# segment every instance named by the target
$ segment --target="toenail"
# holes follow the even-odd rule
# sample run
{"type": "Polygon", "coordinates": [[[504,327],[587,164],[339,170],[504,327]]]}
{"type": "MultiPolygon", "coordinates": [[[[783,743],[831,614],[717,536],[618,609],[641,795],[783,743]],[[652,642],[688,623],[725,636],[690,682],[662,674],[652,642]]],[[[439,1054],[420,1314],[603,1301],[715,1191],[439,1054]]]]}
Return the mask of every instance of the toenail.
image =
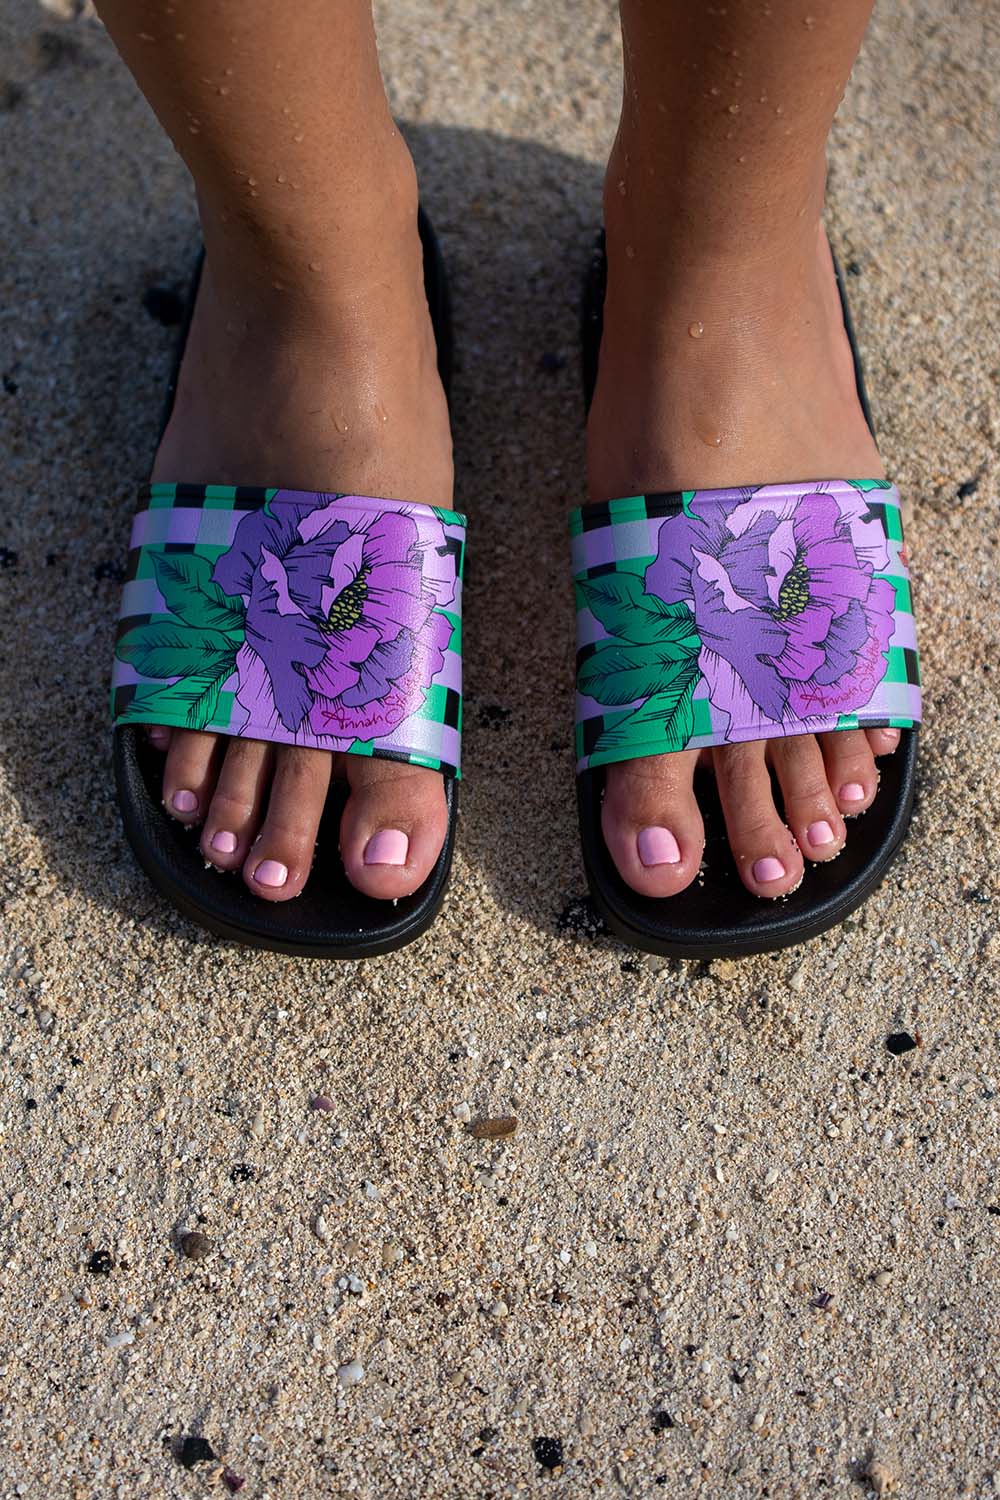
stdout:
{"type": "Polygon", "coordinates": [[[892,728],[888,728],[882,731],[886,739],[893,743],[897,742],[900,737],[900,730],[892,728]]]}
{"type": "Polygon", "coordinates": [[[238,842],[237,836],[230,831],[220,830],[214,834],[211,840],[211,848],[223,854],[231,854],[236,850],[238,842]]]}
{"type": "Polygon", "coordinates": [[[810,825],[807,830],[807,839],[810,845],[817,847],[826,845],[835,841],[834,830],[828,821],[820,820],[810,825]]]}
{"type": "Polygon", "coordinates": [[[177,790],[172,797],[172,806],[177,811],[185,813],[193,812],[197,808],[198,802],[196,794],[189,790],[177,790]]]}
{"type": "Polygon", "coordinates": [[[392,829],[383,829],[376,833],[368,842],[364,851],[364,863],[368,865],[387,865],[400,866],[406,864],[409,842],[407,835],[400,830],[392,829]]]}
{"type": "Polygon", "coordinates": [[[785,868],[780,860],[772,856],[767,856],[755,862],[752,871],[754,879],[760,883],[769,883],[783,878],[786,873],[785,868]]]}
{"type": "Polygon", "coordinates": [[[651,826],[640,830],[637,836],[637,845],[640,861],[646,868],[666,864],[675,864],[680,862],[681,856],[678,844],[675,837],[669,829],[659,826],[651,826]]]}
{"type": "Polygon", "coordinates": [[[288,871],[286,865],[274,860],[268,859],[261,862],[254,871],[254,878],[257,883],[269,887],[277,888],[285,885],[288,875],[288,871]]]}
{"type": "Polygon", "coordinates": [[[847,802],[859,802],[864,800],[866,794],[863,785],[856,783],[848,783],[841,787],[840,794],[840,800],[847,802]]]}

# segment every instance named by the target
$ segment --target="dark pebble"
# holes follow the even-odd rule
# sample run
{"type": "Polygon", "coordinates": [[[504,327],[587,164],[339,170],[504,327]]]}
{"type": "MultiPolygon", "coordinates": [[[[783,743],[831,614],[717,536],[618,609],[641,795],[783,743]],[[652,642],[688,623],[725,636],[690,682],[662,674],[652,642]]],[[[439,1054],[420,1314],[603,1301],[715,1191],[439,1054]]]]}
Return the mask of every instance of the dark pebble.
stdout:
{"type": "Polygon", "coordinates": [[[254,1179],[255,1175],[254,1169],[250,1164],[244,1163],[238,1163],[231,1169],[230,1176],[231,1181],[236,1182],[246,1182],[254,1179]]]}
{"type": "Polygon", "coordinates": [[[492,1427],[488,1426],[482,1429],[479,1434],[479,1443],[486,1444],[494,1440],[498,1435],[498,1430],[492,1427]]]}
{"type": "Polygon", "coordinates": [[[167,285],[158,283],[149,286],[143,294],[142,305],[145,311],[156,321],[166,327],[176,326],[181,322],[184,314],[184,301],[177,289],[167,285]]]}
{"type": "Polygon", "coordinates": [[[110,1252],[105,1249],[94,1251],[87,1264],[87,1269],[90,1274],[97,1275],[109,1275],[113,1268],[113,1262],[110,1252]]]}
{"type": "Polygon", "coordinates": [[[180,1243],[184,1256],[193,1260],[200,1260],[208,1256],[215,1246],[208,1236],[198,1231],[191,1231],[182,1235],[180,1243]]]}
{"type": "Polygon", "coordinates": [[[509,1117],[482,1118],[471,1123],[467,1128],[470,1135],[476,1139],[494,1139],[503,1138],[511,1135],[517,1130],[517,1121],[515,1117],[509,1117]]]}
{"type": "Polygon", "coordinates": [[[978,477],[974,477],[961,483],[958,487],[957,494],[960,499],[964,499],[975,495],[978,489],[979,483],[978,477]]]}
{"type": "Polygon", "coordinates": [[[668,1411],[661,1409],[653,1412],[651,1422],[653,1432],[659,1432],[672,1429],[675,1425],[674,1420],[668,1411]]]}
{"type": "Polygon", "coordinates": [[[209,1443],[203,1436],[188,1435],[184,1438],[180,1455],[180,1464],[189,1469],[199,1462],[209,1462],[215,1460],[217,1456],[209,1443]]]}
{"type": "Polygon", "coordinates": [[[538,1464],[543,1468],[552,1470],[563,1464],[563,1447],[561,1439],[548,1437],[536,1437],[532,1443],[533,1453],[538,1464]]]}
{"type": "Polygon", "coordinates": [[[479,715],[479,723],[481,727],[492,728],[497,728],[507,723],[512,715],[512,711],[497,704],[489,704],[480,706],[479,715]]]}
{"type": "Polygon", "coordinates": [[[9,374],[4,373],[2,377],[3,388],[6,394],[11,395],[17,395],[19,388],[18,383],[9,374]]]}
{"type": "Polygon", "coordinates": [[[222,1478],[223,1482],[231,1493],[236,1493],[245,1485],[245,1478],[239,1476],[227,1468],[223,1471],[222,1478]]]}
{"type": "Polygon", "coordinates": [[[907,1032],[891,1033],[886,1039],[885,1046],[892,1055],[899,1056],[917,1047],[917,1043],[913,1036],[907,1032]]]}
{"type": "Polygon", "coordinates": [[[853,259],[848,262],[846,269],[848,275],[855,277],[861,276],[861,266],[858,261],[853,259]]]}
{"type": "Polygon", "coordinates": [[[37,1108],[37,1101],[32,1097],[28,1097],[25,1101],[25,1107],[29,1110],[33,1110],[37,1108]]]}
{"type": "Polygon", "coordinates": [[[605,931],[605,924],[590,902],[589,896],[584,895],[570,899],[557,920],[557,929],[559,933],[579,938],[595,938],[605,931]]]}

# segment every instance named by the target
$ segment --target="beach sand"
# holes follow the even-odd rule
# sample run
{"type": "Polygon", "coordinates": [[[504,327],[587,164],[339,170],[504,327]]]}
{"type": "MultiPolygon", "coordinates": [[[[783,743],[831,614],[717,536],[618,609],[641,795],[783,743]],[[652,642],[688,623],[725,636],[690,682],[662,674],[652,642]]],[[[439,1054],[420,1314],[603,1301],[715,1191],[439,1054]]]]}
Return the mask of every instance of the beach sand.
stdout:
{"type": "Polygon", "coordinates": [[[80,1500],[239,1493],[249,1497],[693,1496],[780,1500],[887,1493],[923,1500],[1000,1494],[998,872],[997,333],[999,23],[986,3],[884,0],[843,103],[832,138],[829,225],[849,281],[885,461],[907,501],[927,704],[918,803],[909,842],[881,891],[837,932],[771,957],[706,964],[648,960],[587,926],[575,821],[571,740],[573,641],[564,512],[584,494],[577,304],[621,88],[616,16],[606,0],[506,6],[491,0],[405,0],[378,8],[384,68],[452,274],[458,355],[453,401],[459,501],[472,523],[466,633],[466,761],[457,868],[445,911],[428,936],[396,956],[342,966],[245,951],[203,936],[156,896],[123,841],[110,773],[106,680],[135,486],[148,472],[175,330],[158,322],[190,269],[198,232],[186,175],[87,7],[8,0],[0,26],[0,121],[6,250],[0,265],[0,585],[4,706],[0,721],[0,1498],[80,1500]],[[514,1116],[513,1134],[479,1140],[470,1123],[514,1116]]]}

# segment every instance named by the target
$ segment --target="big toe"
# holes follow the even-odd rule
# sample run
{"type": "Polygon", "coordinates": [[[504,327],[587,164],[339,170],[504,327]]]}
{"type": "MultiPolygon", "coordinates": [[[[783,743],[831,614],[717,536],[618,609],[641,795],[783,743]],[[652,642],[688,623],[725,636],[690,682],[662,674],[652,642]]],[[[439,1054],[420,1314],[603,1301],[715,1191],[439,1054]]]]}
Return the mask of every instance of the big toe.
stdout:
{"type": "Polygon", "coordinates": [[[356,888],[374,898],[391,900],[414,893],[428,877],[442,849],[447,832],[448,816],[441,773],[391,760],[347,756],[346,773],[351,789],[341,820],[341,856],[346,874],[356,888]]]}
{"type": "Polygon", "coordinates": [[[669,897],[688,886],[699,870],[704,846],[704,831],[692,784],[698,751],[686,751],[641,758],[608,767],[602,813],[602,827],[605,843],[624,881],[639,894],[655,897],[669,897]]]}

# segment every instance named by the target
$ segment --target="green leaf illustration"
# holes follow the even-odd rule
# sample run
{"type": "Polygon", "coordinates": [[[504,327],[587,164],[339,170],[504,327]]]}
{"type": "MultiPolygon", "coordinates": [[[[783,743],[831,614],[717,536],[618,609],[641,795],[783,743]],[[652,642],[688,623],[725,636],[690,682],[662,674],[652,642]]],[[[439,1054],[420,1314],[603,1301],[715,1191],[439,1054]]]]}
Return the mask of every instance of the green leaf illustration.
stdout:
{"type": "Polygon", "coordinates": [[[241,598],[227,595],[211,578],[212,562],[193,553],[153,553],[153,562],[157,584],[168,610],[186,624],[201,629],[214,629],[242,637],[245,615],[241,598]]]}
{"type": "Polygon", "coordinates": [[[886,479],[868,479],[866,480],[847,480],[848,483],[862,493],[866,493],[875,490],[885,490],[893,488],[890,480],[886,479]]]}
{"type": "Polygon", "coordinates": [[[636,644],[651,644],[666,641],[687,641],[692,651],[700,648],[691,611],[685,602],[669,604],[656,596],[645,593],[643,580],[639,575],[621,572],[581,581],[578,586],[589,609],[610,634],[636,644]]]}
{"type": "Polygon", "coordinates": [[[613,762],[620,758],[622,751],[642,745],[645,753],[658,753],[683,749],[694,732],[693,689],[700,673],[693,658],[686,671],[680,672],[669,689],[652,697],[631,715],[603,733],[598,740],[590,757],[590,765],[613,762]]]}
{"type": "Polygon", "coordinates": [[[132,703],[122,716],[121,723],[158,723],[192,729],[202,729],[211,722],[217,709],[221,687],[231,672],[229,668],[213,675],[207,674],[187,677],[174,684],[156,689],[139,688],[132,703]]]}
{"type": "Polygon", "coordinates": [[[238,646],[233,637],[217,630],[197,629],[190,625],[166,621],[138,626],[126,633],[116,648],[116,655],[123,661],[131,663],[141,675],[157,678],[188,676],[216,676],[225,669],[230,672],[234,669],[238,646]]]}
{"type": "Polygon", "coordinates": [[[595,699],[600,704],[618,706],[667,692],[671,689],[678,676],[688,676],[690,663],[698,655],[698,642],[696,636],[694,649],[683,643],[667,641],[651,646],[623,645],[616,641],[604,642],[581,663],[578,673],[578,684],[580,692],[595,699]]]}

